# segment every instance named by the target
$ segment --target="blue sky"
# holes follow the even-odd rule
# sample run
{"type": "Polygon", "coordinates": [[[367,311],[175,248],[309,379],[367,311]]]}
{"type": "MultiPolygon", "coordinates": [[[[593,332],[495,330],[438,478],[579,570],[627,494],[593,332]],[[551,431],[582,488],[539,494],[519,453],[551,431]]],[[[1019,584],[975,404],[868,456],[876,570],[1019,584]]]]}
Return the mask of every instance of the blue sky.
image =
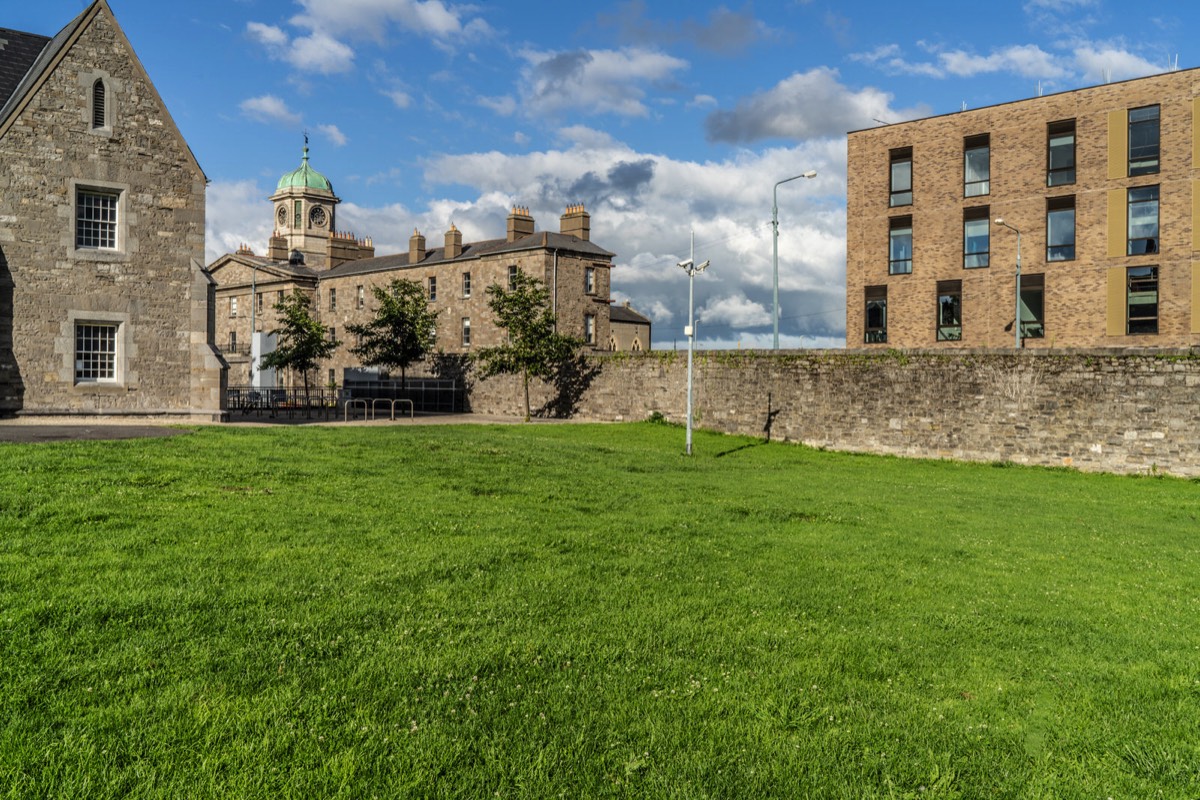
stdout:
{"type": "MultiPolygon", "coordinates": [[[[555,230],[565,205],[583,201],[592,215],[592,240],[617,253],[613,293],[655,319],[655,347],[683,346],[688,280],[674,264],[686,256],[694,229],[697,258],[713,264],[696,282],[698,336],[705,347],[768,347],[771,339],[771,193],[774,182],[814,168],[819,176],[779,188],[781,343],[785,346],[841,346],[844,336],[845,134],[848,130],[1022,98],[1197,65],[1184,40],[1200,16],[1190,4],[1104,0],[1040,0],[985,4],[807,0],[767,3],[652,2],[572,3],[423,0],[109,0],[117,17],[211,181],[208,198],[208,259],[247,243],[262,253],[272,225],[268,197],[280,175],[298,165],[306,129],[311,137],[312,165],[329,177],[342,201],[338,227],[374,238],[379,253],[403,251],[414,226],[435,243],[453,221],[468,240],[501,237],[510,205],[529,205],[540,229],[555,230]]],[[[0,12],[0,26],[51,35],[87,5],[85,0],[8,1],[0,12]]]]}

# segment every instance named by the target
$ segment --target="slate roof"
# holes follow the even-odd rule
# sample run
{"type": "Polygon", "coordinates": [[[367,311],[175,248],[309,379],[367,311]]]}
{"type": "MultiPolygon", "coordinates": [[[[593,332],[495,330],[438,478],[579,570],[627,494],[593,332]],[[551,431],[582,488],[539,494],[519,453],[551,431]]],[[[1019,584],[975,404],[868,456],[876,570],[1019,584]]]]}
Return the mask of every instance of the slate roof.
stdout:
{"type": "Polygon", "coordinates": [[[4,105],[13,94],[41,52],[52,39],[48,37],[4,28],[0,28],[0,106],[4,105]]]}
{"type": "Polygon", "coordinates": [[[25,95],[37,82],[41,75],[50,65],[78,28],[89,15],[97,3],[93,3],[52,38],[0,28],[0,39],[8,39],[7,33],[13,35],[0,54],[0,125],[4,124],[25,95]],[[20,54],[13,64],[9,65],[9,47],[15,47],[15,52],[20,54]],[[30,57],[30,51],[40,41],[42,46],[30,57]],[[12,79],[12,74],[19,70],[21,74],[12,79]]]}
{"type": "Polygon", "coordinates": [[[286,261],[278,261],[265,257],[237,253],[224,255],[217,260],[223,263],[215,264],[209,268],[210,272],[229,263],[238,263],[270,272],[298,278],[313,279],[318,278],[318,271],[304,265],[293,265],[286,261]]]}
{"type": "Polygon", "coordinates": [[[651,325],[651,321],[649,318],[624,305],[612,305],[610,308],[610,322],[651,325]]]}
{"type": "Polygon", "coordinates": [[[425,258],[416,263],[410,263],[408,252],[348,262],[322,273],[321,277],[340,277],[380,271],[453,262],[469,261],[488,255],[537,249],[559,250],[600,257],[612,258],[614,254],[590,242],[571,235],[549,232],[537,232],[513,242],[502,239],[488,240],[464,244],[462,254],[455,258],[447,259],[442,247],[427,249],[425,258]]]}

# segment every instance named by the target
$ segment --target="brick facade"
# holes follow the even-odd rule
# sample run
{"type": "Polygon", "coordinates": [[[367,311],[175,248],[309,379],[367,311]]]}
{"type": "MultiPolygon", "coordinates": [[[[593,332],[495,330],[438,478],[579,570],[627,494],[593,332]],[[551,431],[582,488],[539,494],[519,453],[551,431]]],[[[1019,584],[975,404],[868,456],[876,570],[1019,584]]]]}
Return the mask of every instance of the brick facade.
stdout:
{"type": "Polygon", "coordinates": [[[0,121],[0,356],[0,413],[37,414],[159,415],[204,418],[220,417],[224,394],[225,365],[211,343],[210,280],[202,266],[206,180],[104,0],[97,0],[47,45],[5,105],[0,121]],[[80,208],[98,193],[116,216],[103,230],[99,247],[76,238],[80,208]],[[107,330],[112,342],[100,347],[108,361],[95,380],[82,368],[77,339],[78,326],[107,330]]]}
{"type": "Polygon", "coordinates": [[[1021,232],[1022,271],[1027,289],[1038,275],[1044,283],[1044,337],[1024,339],[1024,347],[1185,347],[1200,344],[1196,217],[1200,202],[1194,170],[1200,167],[1200,136],[1194,120],[1200,74],[1193,69],[850,133],[848,142],[847,257],[847,342],[849,346],[924,348],[1001,347],[1014,345],[1016,233],[993,222],[998,217],[1021,232]],[[1151,254],[1126,255],[1127,192],[1130,187],[1159,187],[1158,239],[1151,254]],[[1159,164],[1153,173],[1128,176],[1128,111],[1149,105],[1159,108],[1159,164]],[[1127,268],[1158,267],[1156,333],[1128,333],[1127,268]],[[1047,202],[1072,197],[1075,210],[1075,258],[1049,261],[1047,251],[1047,202]],[[1048,186],[1049,125],[1059,122],[1074,122],[1075,181],[1048,186]],[[986,194],[964,197],[964,149],[979,135],[987,135],[990,153],[990,187],[986,194]],[[961,340],[937,341],[938,284],[961,280],[961,340]],[[988,222],[989,266],[964,268],[964,215],[974,210],[988,222]],[[889,220],[912,217],[912,274],[889,274],[889,220]],[[867,287],[886,287],[887,317],[886,342],[865,343],[867,287]],[[890,158],[902,159],[911,148],[911,204],[890,206],[890,158]]]}

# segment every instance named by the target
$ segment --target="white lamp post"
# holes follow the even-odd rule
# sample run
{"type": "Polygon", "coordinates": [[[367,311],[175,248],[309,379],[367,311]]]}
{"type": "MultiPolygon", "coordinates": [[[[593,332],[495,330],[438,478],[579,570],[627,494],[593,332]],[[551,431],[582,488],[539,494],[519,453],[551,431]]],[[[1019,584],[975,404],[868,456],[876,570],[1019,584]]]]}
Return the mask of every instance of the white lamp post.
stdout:
{"type": "Polygon", "coordinates": [[[814,178],[817,173],[811,170],[798,175],[794,176],[775,183],[773,190],[772,222],[773,230],[773,284],[774,308],[773,349],[779,349],[779,300],[778,277],[778,223],[777,190],[779,186],[785,183],[802,178],[814,178]]]}
{"type": "Polygon", "coordinates": [[[686,412],[686,453],[689,457],[692,453],[693,401],[693,353],[695,336],[694,321],[694,278],[696,274],[704,271],[711,264],[707,260],[697,266],[694,261],[694,232],[692,242],[692,257],[677,264],[689,275],[689,309],[688,324],[684,331],[688,339],[687,403],[686,412]]]}
{"type": "Polygon", "coordinates": [[[1021,287],[1021,232],[1013,226],[1005,222],[1003,218],[998,217],[994,220],[996,224],[1013,230],[1017,235],[1016,262],[1016,286],[1015,319],[1014,323],[1015,331],[1015,348],[1020,349],[1022,345],[1021,322],[1021,301],[1020,297],[1021,287]]]}

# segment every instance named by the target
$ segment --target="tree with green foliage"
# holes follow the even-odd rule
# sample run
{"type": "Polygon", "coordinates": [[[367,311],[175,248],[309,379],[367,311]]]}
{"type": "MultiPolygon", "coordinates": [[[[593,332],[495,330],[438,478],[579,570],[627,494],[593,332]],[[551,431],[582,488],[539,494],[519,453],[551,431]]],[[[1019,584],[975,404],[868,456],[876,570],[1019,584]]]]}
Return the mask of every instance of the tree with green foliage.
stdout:
{"type": "Polygon", "coordinates": [[[485,378],[502,374],[518,374],[522,377],[526,423],[530,420],[529,381],[531,377],[555,382],[560,370],[572,362],[582,344],[581,340],[557,333],[555,316],[550,304],[549,293],[542,282],[518,271],[509,288],[495,284],[487,288],[488,305],[494,315],[497,326],[507,332],[507,342],[498,346],[483,348],[475,355],[475,360],[482,365],[481,376],[485,378]]]}
{"type": "Polygon", "coordinates": [[[270,332],[277,337],[277,348],[261,358],[260,368],[288,369],[300,372],[303,378],[306,398],[309,391],[309,372],[317,367],[320,362],[331,357],[341,343],[329,336],[329,329],[311,316],[311,299],[298,288],[292,294],[276,303],[274,307],[280,318],[279,327],[270,332]]]}
{"type": "Polygon", "coordinates": [[[430,309],[422,285],[409,279],[397,278],[392,280],[388,288],[372,287],[372,293],[379,305],[372,320],[364,324],[347,325],[347,331],[360,338],[360,343],[350,350],[366,366],[378,366],[387,369],[399,369],[401,377],[401,388],[405,389],[407,368],[411,363],[421,360],[433,347],[436,337],[436,322],[438,311],[430,309]]]}

